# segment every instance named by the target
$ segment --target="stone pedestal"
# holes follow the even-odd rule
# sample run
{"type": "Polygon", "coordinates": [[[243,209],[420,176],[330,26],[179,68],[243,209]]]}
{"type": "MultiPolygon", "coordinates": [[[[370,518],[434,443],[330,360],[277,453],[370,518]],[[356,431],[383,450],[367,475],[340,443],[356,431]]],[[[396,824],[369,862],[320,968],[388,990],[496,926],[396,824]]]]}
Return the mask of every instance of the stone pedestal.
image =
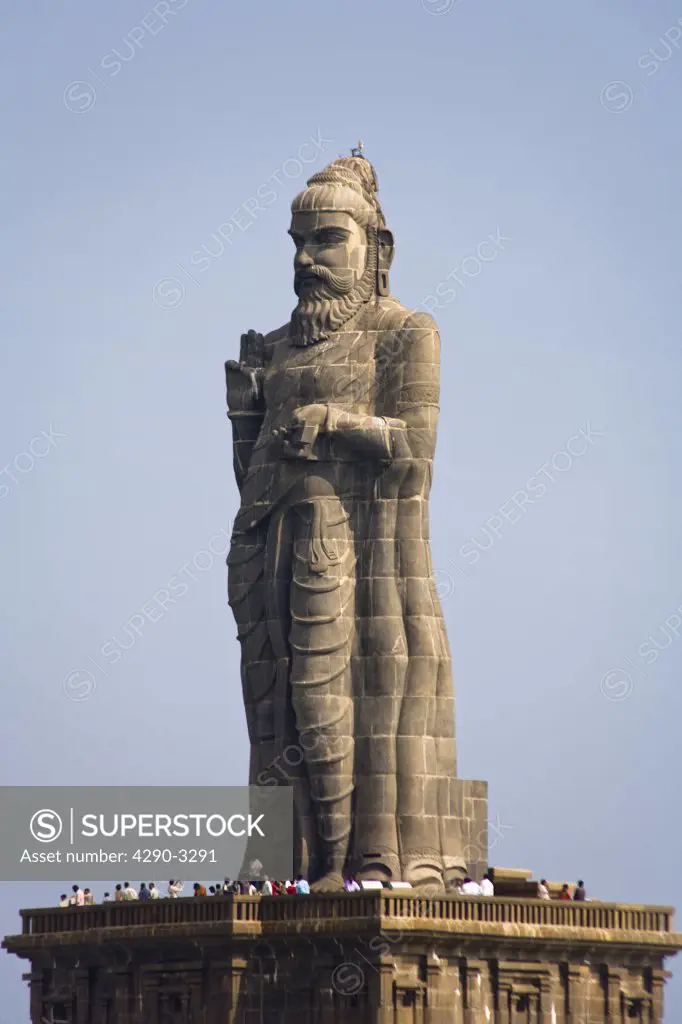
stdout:
{"type": "Polygon", "coordinates": [[[488,825],[488,782],[475,780],[456,779],[454,783],[455,789],[455,804],[459,814],[463,851],[463,858],[467,865],[468,872],[473,879],[480,881],[488,867],[489,844],[488,825]]]}
{"type": "Polygon", "coordinates": [[[595,903],[564,903],[534,899],[463,897],[422,898],[410,892],[380,892],[287,897],[223,897],[72,908],[22,911],[23,934],[6,937],[3,948],[30,961],[30,1011],[32,1024],[55,1020],[76,1024],[613,1024],[632,1020],[654,1024],[663,1022],[664,959],[682,949],[682,935],[673,932],[671,908],[595,903]]]}

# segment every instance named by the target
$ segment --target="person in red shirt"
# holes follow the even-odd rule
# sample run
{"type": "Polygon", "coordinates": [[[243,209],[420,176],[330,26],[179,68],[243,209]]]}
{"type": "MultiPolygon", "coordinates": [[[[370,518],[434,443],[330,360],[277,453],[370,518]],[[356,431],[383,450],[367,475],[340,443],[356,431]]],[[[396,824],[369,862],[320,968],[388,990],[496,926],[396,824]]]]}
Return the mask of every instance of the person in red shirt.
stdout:
{"type": "Polygon", "coordinates": [[[206,887],[196,882],[193,887],[194,889],[194,894],[197,898],[202,896],[205,897],[207,893],[206,887]]]}
{"type": "Polygon", "coordinates": [[[568,885],[566,882],[562,887],[561,891],[559,895],[558,899],[562,901],[571,901],[571,896],[568,885]]]}

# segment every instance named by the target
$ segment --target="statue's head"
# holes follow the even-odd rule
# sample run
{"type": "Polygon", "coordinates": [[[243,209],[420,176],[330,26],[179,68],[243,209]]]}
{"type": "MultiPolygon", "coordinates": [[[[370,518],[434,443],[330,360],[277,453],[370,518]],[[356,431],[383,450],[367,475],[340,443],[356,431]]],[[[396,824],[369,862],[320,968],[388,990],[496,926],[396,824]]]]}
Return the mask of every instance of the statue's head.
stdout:
{"type": "Polygon", "coordinates": [[[296,247],[294,262],[294,288],[299,301],[292,315],[292,341],[305,346],[323,340],[331,333],[338,330],[376,295],[388,295],[388,272],[393,256],[393,236],[387,228],[377,195],[378,187],[373,166],[362,156],[339,158],[308,180],[307,187],[293,202],[290,233],[296,247]]]}

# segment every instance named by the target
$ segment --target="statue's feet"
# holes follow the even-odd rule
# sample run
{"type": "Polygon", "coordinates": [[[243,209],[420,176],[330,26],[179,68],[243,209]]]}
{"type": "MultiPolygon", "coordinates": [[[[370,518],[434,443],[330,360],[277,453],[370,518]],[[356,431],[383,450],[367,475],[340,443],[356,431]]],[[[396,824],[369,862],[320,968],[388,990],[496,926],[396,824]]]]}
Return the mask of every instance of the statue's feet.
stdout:
{"type": "Polygon", "coordinates": [[[446,892],[451,894],[458,893],[461,884],[467,876],[466,864],[463,859],[459,859],[449,858],[445,866],[443,875],[446,892]]]}
{"type": "Polygon", "coordinates": [[[435,898],[444,895],[446,891],[445,886],[442,881],[434,880],[430,880],[414,885],[413,883],[413,890],[415,895],[422,896],[426,898],[435,898]]]}
{"type": "Polygon", "coordinates": [[[379,881],[386,883],[401,879],[401,867],[399,857],[390,851],[381,851],[373,857],[367,857],[364,862],[356,866],[354,874],[358,881],[379,881]]]}
{"type": "Polygon", "coordinates": [[[458,894],[461,890],[461,886],[466,876],[466,872],[446,873],[444,881],[446,894],[458,894]]]}
{"type": "Polygon", "coordinates": [[[354,876],[358,882],[380,882],[385,886],[391,881],[393,877],[390,871],[374,869],[369,870],[360,871],[354,876]]]}
{"type": "Polygon", "coordinates": [[[405,867],[404,880],[410,882],[416,894],[428,897],[442,896],[446,890],[442,865],[429,860],[421,859],[405,867]]]}
{"type": "Polygon", "coordinates": [[[311,885],[311,892],[319,893],[328,892],[334,892],[343,891],[344,885],[344,881],[343,877],[340,873],[330,872],[323,876],[311,885]]]}

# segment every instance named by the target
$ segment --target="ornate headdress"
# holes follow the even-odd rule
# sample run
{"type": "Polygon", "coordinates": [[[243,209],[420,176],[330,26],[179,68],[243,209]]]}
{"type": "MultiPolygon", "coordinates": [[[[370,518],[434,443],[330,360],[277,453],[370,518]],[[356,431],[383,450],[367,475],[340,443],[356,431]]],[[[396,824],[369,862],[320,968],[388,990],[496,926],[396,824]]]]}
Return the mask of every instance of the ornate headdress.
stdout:
{"type": "Polygon", "coordinates": [[[378,182],[376,173],[370,162],[355,150],[358,155],[338,158],[308,180],[306,189],[295,198],[292,204],[292,212],[332,210],[346,212],[361,223],[363,227],[385,228],[385,220],[378,198],[378,182]]]}

